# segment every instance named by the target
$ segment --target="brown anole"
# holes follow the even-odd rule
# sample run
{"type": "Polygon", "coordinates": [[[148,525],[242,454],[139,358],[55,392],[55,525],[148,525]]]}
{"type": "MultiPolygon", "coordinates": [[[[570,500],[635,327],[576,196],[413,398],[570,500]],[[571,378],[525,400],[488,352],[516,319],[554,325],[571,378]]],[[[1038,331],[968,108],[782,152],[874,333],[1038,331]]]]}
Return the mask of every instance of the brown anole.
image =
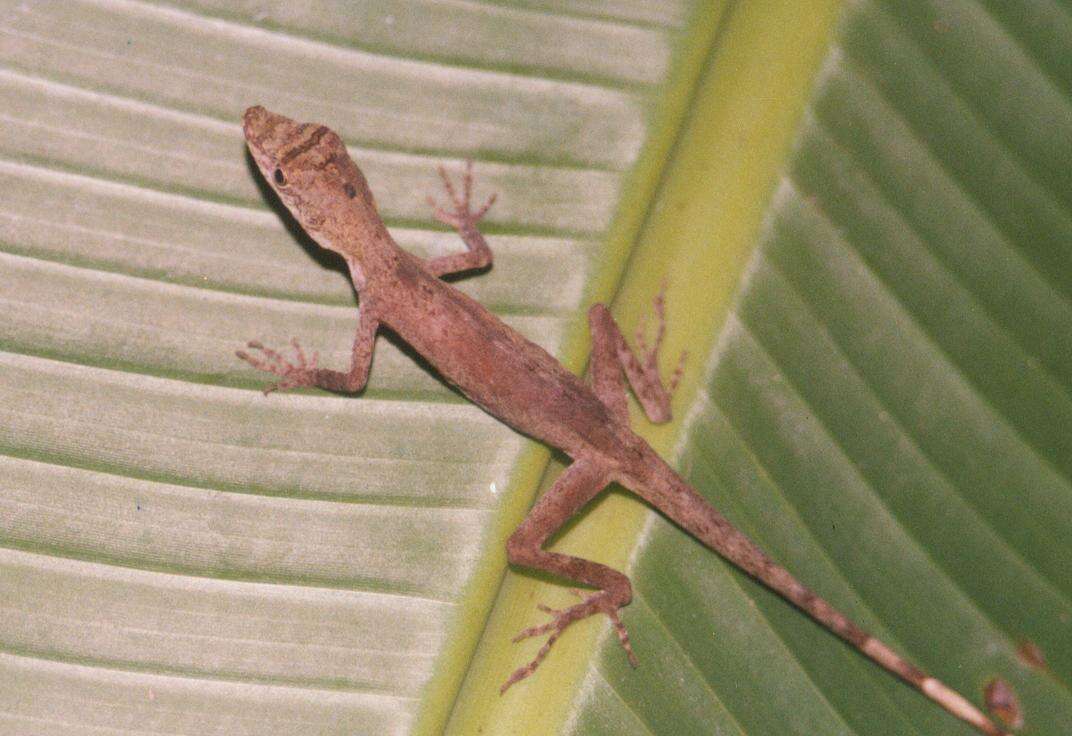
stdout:
{"type": "Polygon", "coordinates": [[[284,204],[316,243],[344,258],[359,296],[359,318],[348,372],[322,368],[294,342],[294,361],[254,341],[237,355],[255,367],[275,374],[281,379],[267,390],[311,386],[338,392],[358,392],[366,385],[377,329],[385,326],[423,356],[443,378],[481,408],[519,431],[566,453],[572,462],[505,543],[510,563],[544,571],[597,590],[576,604],[558,611],[542,607],[552,620],[521,632],[517,638],[548,635],[534,659],[508,676],[502,691],[533,673],[568,625],[594,614],[607,614],[632,664],[637,664],[618,610],[632,600],[631,583],[625,575],[599,563],[545,550],[546,540],[612,482],[635,493],[716,552],[787,599],[826,628],[957,716],[990,736],[1004,734],[979,709],[943,683],[909,663],[823,600],[770,558],[689,485],[640,437],[630,429],[623,373],[649,420],[661,423],[670,419],[670,396],[675,380],[664,386],[656,364],[662,329],[662,300],[656,302],[660,336],[638,357],[627,343],[606,306],[595,304],[587,314],[593,343],[589,384],[581,381],[544,350],[518,334],[483,307],[442,280],[441,276],[488,267],[493,254],[476,226],[495,199],[471,210],[471,167],[466,170],[459,193],[441,168],[440,173],[453,206],[434,209],[437,219],[455,228],[467,247],[466,252],[423,260],[400,249],[386,229],[365,179],[338,135],[323,125],[300,123],[257,106],[244,114],[244,134],[254,162],[284,204]]]}

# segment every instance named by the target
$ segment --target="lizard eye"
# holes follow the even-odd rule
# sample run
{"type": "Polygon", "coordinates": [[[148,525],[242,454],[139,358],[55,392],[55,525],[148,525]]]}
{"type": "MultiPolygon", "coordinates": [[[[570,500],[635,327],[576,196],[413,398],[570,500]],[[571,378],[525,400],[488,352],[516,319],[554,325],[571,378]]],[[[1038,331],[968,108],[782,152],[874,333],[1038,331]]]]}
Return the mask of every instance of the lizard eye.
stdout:
{"type": "Polygon", "coordinates": [[[283,172],[280,168],[276,168],[273,174],[274,181],[281,186],[285,186],[287,182],[286,177],[283,172]]]}
{"type": "Polygon", "coordinates": [[[344,186],[344,191],[348,198],[352,199],[356,197],[356,191],[353,185],[347,182],[344,186]]]}

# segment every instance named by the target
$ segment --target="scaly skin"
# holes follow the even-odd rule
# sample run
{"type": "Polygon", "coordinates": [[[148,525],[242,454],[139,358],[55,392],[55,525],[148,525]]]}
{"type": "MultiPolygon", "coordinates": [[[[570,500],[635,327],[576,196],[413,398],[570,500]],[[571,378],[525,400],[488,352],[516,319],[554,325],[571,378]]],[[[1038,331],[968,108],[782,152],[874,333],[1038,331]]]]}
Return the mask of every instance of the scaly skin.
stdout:
{"type": "Polygon", "coordinates": [[[494,200],[475,210],[470,209],[471,167],[466,170],[460,195],[442,169],[440,173],[452,202],[450,209],[435,208],[436,217],[456,229],[468,248],[466,252],[423,261],[399,249],[382,222],[366,180],[335,133],[321,125],[300,123],[255,106],[245,112],[244,131],[252,157],[270,185],[312,238],[345,259],[360,297],[360,313],[351,366],[346,372],[321,368],[294,343],[294,362],[256,342],[238,357],[281,378],[267,390],[311,385],[334,391],[356,392],[365,387],[377,329],[384,325],[419,352],[445,379],[483,409],[518,430],[566,453],[573,461],[506,542],[510,563],[545,571],[598,590],[575,605],[560,611],[541,608],[552,616],[550,622],[524,630],[518,638],[548,634],[548,639],[534,659],[507,678],[503,690],[533,673],[567,626],[599,612],[609,616],[632,663],[636,660],[617,610],[631,601],[631,584],[623,574],[595,562],[543,550],[547,539],[613,481],[634,492],[716,552],[774,590],[864,654],[988,736],[1003,734],[966,699],[895,654],[888,646],[869,635],[773,561],[669,467],[629,426],[623,374],[651,421],[668,421],[674,378],[664,387],[655,362],[663,329],[661,296],[655,303],[659,322],[655,344],[638,360],[605,307],[597,304],[588,313],[593,342],[591,387],[560,365],[550,354],[512,330],[482,306],[441,280],[440,275],[489,267],[493,256],[476,225],[494,200]]]}

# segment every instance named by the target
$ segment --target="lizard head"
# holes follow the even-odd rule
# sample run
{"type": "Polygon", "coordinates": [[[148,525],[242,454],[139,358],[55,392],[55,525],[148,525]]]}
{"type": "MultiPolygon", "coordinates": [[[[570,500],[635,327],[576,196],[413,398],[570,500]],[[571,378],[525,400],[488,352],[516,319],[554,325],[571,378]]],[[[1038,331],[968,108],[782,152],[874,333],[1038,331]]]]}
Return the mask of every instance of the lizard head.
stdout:
{"type": "Polygon", "coordinates": [[[370,190],[363,174],[349,156],[340,137],[325,126],[311,123],[300,123],[255,105],[246,110],[243,120],[243,132],[252,157],[265,179],[305,230],[322,246],[346,256],[358,256],[352,251],[355,234],[371,226],[382,225],[370,190]]]}

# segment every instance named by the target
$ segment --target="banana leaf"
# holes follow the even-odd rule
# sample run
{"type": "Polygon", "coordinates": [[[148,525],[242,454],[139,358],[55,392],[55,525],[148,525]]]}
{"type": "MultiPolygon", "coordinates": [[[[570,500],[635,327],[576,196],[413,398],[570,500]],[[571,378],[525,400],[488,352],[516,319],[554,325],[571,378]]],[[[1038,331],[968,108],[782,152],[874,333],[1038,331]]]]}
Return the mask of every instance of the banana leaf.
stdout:
{"type": "Polygon", "coordinates": [[[563,582],[507,567],[502,543],[564,460],[467,403],[401,342],[381,336],[368,389],[353,398],[309,390],[261,395],[266,378],[233,356],[248,339],[283,348],[293,336],[330,367],[346,365],[358,303],[341,265],[304,236],[260,182],[243,149],[239,117],[253,103],[338,130],[363,168],[398,242],[421,256],[456,251],[461,243],[430,219],[426,195],[442,196],[434,169],[475,161],[477,195],[499,194],[485,228],[497,258],[490,272],[453,282],[579,373],[586,367],[586,305],[607,300],[627,331],[651,323],[652,299],[665,286],[669,326],[662,357],[666,372],[688,350],[672,423],[653,428],[636,412],[635,425],[706,496],[800,578],[905,655],[979,704],[994,677],[1016,692],[1025,735],[1072,731],[1072,247],[1072,9],[1054,2],[584,0],[288,2],[276,0],[1,1],[0,44],[0,299],[0,601],[0,732],[18,734],[967,734],[972,732],[617,488],[556,537],[553,546],[627,571],[637,594],[623,615],[641,665],[632,670],[604,619],[574,625],[533,676],[499,696],[499,685],[542,644],[509,639],[573,597],[563,582]]]}

